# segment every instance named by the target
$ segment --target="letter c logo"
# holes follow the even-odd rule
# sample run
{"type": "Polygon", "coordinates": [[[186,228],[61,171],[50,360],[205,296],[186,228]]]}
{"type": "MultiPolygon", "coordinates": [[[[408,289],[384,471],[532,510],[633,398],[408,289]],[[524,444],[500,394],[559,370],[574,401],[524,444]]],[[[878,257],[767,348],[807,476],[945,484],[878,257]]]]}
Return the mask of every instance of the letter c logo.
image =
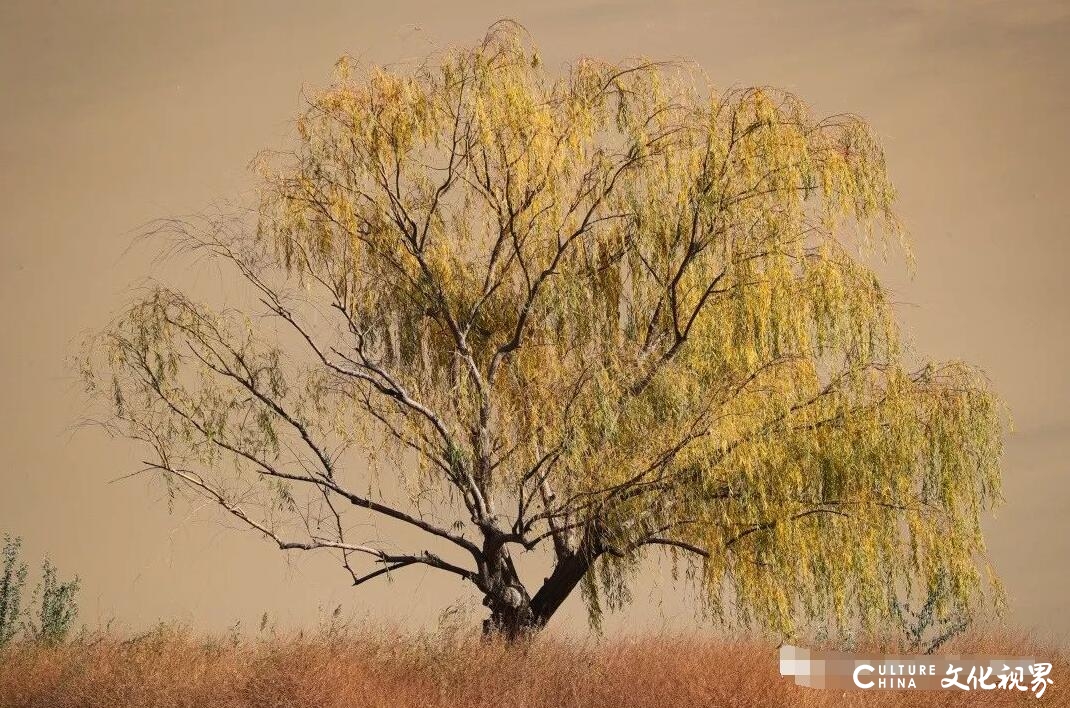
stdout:
{"type": "Polygon", "coordinates": [[[853,673],[853,680],[856,686],[865,689],[872,687],[874,684],[873,680],[863,684],[859,680],[859,674],[864,670],[870,672],[874,670],[872,666],[864,664],[857,667],[853,673]]]}

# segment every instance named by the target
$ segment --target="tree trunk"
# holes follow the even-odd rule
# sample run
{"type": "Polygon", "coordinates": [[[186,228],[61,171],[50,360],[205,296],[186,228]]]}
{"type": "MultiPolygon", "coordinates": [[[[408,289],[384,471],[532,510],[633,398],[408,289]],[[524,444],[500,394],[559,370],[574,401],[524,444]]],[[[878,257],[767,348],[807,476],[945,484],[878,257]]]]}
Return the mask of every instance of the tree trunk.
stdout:
{"type": "Polygon", "coordinates": [[[501,639],[511,643],[529,638],[535,634],[541,627],[534,615],[529,604],[525,602],[522,606],[515,607],[491,606],[491,617],[485,620],[483,624],[483,634],[486,639],[501,639]]]}
{"type": "Polygon", "coordinates": [[[483,622],[483,635],[488,638],[498,638],[512,642],[532,637],[544,627],[576,587],[590,568],[591,560],[583,555],[573,554],[561,559],[534,597],[529,597],[517,579],[503,586],[497,591],[486,595],[484,603],[491,611],[491,617],[483,622]]]}
{"type": "Polygon", "coordinates": [[[545,625],[573,591],[591,567],[592,558],[583,552],[569,555],[561,559],[543,585],[532,599],[531,604],[534,613],[540,626],[545,625]]]}
{"type": "Polygon", "coordinates": [[[512,642],[534,634],[536,627],[536,620],[531,605],[531,597],[524,587],[508,552],[492,539],[485,545],[484,552],[489,560],[487,564],[488,576],[483,604],[490,609],[491,615],[483,624],[483,633],[485,637],[496,637],[512,642]]]}

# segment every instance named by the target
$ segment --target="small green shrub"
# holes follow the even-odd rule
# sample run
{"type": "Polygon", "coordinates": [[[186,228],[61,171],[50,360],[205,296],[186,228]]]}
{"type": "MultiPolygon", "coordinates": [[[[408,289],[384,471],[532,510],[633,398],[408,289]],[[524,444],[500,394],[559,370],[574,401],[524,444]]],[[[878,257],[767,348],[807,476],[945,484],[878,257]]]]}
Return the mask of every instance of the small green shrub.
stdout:
{"type": "Polygon", "coordinates": [[[51,644],[64,642],[70,631],[78,614],[77,598],[80,582],[77,577],[69,581],[61,581],[56,568],[47,558],[43,561],[40,581],[34,590],[31,602],[32,611],[23,608],[22,599],[27,577],[27,567],[20,559],[22,538],[5,535],[2,553],[2,573],[0,577],[0,647],[15,638],[20,626],[28,639],[51,644]]]}
{"type": "Polygon", "coordinates": [[[21,604],[22,592],[27,576],[27,569],[24,563],[20,562],[21,539],[17,537],[13,539],[5,534],[2,553],[3,572],[0,576],[0,648],[13,639],[19,626],[22,612],[21,604]]]}
{"type": "Polygon", "coordinates": [[[80,584],[78,577],[64,583],[59,580],[56,568],[47,558],[42,564],[42,580],[35,590],[33,604],[37,609],[37,617],[26,623],[27,632],[32,639],[47,643],[59,643],[65,640],[77,616],[78,610],[76,597],[80,584]]]}

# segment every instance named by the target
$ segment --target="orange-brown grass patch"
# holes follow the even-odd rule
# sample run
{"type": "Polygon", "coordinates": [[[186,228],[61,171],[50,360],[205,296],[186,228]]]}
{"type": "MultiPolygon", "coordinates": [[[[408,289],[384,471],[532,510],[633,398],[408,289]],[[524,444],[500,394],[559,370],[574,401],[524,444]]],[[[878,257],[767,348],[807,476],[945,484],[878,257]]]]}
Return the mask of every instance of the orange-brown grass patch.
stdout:
{"type": "Polygon", "coordinates": [[[656,636],[588,642],[542,637],[524,646],[509,646],[459,634],[417,635],[394,631],[322,632],[316,634],[252,639],[205,639],[179,629],[164,628],[128,639],[106,633],[57,647],[18,643],[0,650],[0,708],[305,708],[329,708],[391,706],[520,708],[578,706],[622,708],[628,706],[791,706],[798,708],[829,706],[992,706],[1031,705],[1070,706],[1066,652],[1015,635],[973,635],[944,648],[947,652],[1012,654],[1052,661],[1054,682],[1038,705],[1032,693],[1011,691],[848,693],[801,688],[779,674],[777,648],[770,642],[713,639],[696,636],[656,636]]]}

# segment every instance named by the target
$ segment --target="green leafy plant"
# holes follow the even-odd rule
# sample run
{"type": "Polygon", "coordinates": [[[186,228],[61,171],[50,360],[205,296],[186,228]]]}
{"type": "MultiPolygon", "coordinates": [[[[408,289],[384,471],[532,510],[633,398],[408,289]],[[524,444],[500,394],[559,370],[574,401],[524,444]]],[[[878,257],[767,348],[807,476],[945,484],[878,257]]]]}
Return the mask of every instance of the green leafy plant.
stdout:
{"type": "Polygon", "coordinates": [[[50,643],[59,643],[65,640],[78,614],[76,597],[81,584],[78,578],[68,581],[61,581],[55,566],[46,558],[42,565],[41,580],[35,588],[31,600],[32,611],[23,608],[23,594],[28,574],[26,564],[21,561],[21,538],[5,535],[2,553],[2,572],[0,576],[0,648],[14,639],[21,627],[29,640],[50,643]]]}
{"type": "Polygon", "coordinates": [[[42,564],[42,579],[34,592],[34,606],[38,608],[36,620],[32,619],[26,623],[27,634],[34,640],[49,643],[59,643],[65,640],[78,614],[78,608],[76,598],[81,583],[77,575],[73,580],[61,582],[55,567],[47,558],[42,564]]]}
{"type": "Polygon", "coordinates": [[[16,634],[21,611],[22,590],[26,582],[27,572],[26,564],[20,562],[21,538],[5,535],[2,554],[3,570],[0,579],[0,648],[8,643],[16,634]]]}

